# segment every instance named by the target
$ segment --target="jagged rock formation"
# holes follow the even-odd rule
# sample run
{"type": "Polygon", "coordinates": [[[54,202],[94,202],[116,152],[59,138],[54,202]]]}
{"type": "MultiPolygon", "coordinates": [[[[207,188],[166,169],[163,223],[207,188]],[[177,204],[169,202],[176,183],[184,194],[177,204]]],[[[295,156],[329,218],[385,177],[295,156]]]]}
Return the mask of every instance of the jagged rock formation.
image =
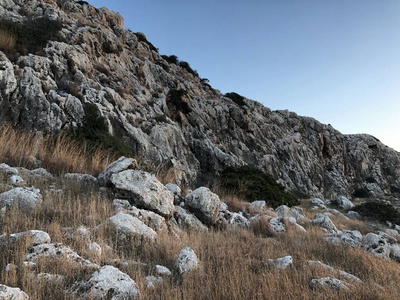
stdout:
{"type": "Polygon", "coordinates": [[[120,15],[105,8],[97,9],[83,1],[61,0],[40,1],[36,0],[0,0],[0,15],[5,19],[21,23],[31,19],[46,18],[60,21],[63,27],[56,40],[48,42],[43,50],[32,53],[21,53],[7,56],[0,51],[0,119],[27,128],[50,133],[81,126],[85,118],[85,103],[92,103],[106,120],[110,133],[121,138],[144,162],[172,170],[179,182],[193,183],[200,179],[205,180],[204,174],[214,173],[227,165],[238,165],[249,164],[263,169],[275,176],[288,188],[321,197],[349,196],[356,188],[363,188],[377,196],[399,191],[400,155],[369,135],[343,135],[329,125],[322,124],[312,118],[302,117],[290,111],[272,111],[259,103],[246,99],[228,98],[202,81],[193,72],[165,60],[143,34],[123,29],[123,20],[120,15]]]}

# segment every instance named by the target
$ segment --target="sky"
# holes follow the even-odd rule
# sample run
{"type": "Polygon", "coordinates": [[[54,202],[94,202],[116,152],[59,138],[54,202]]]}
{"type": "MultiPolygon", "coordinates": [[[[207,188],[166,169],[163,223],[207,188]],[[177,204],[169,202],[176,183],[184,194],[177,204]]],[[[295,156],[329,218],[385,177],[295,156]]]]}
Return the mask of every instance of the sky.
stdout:
{"type": "Polygon", "coordinates": [[[400,0],[241,0],[148,0],[144,1],[124,0],[88,0],[90,4],[119,12],[124,18],[126,28],[136,32],[144,32],[149,41],[159,49],[160,54],[175,55],[181,60],[189,62],[192,68],[198,71],[200,77],[209,79],[212,86],[224,93],[235,92],[259,102],[273,110],[287,109],[300,115],[312,117],[325,124],[330,124],[344,134],[361,133],[371,134],[390,147],[400,151],[400,37],[400,0]]]}

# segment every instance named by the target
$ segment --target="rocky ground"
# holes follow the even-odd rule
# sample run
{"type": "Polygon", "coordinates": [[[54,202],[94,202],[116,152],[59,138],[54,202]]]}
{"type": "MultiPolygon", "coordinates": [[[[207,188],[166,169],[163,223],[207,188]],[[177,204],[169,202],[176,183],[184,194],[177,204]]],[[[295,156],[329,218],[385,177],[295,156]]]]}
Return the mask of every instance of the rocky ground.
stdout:
{"type": "Polygon", "coordinates": [[[351,210],[359,200],[342,197],[326,201],[317,198],[303,199],[301,205],[289,208],[283,204],[275,209],[267,207],[265,199],[246,204],[240,209],[232,205],[227,195],[219,196],[205,187],[182,191],[178,185],[171,183],[164,185],[153,175],[138,169],[135,159],[122,157],[105,169],[97,178],[87,174],[70,173],[57,177],[40,168],[32,170],[0,164],[2,183],[0,187],[1,227],[0,245],[2,249],[0,295],[5,299],[122,299],[172,298],[197,299],[215,298],[258,299],[274,294],[273,299],[308,299],[313,297],[327,299],[396,299],[391,292],[399,293],[397,284],[393,284],[400,276],[397,263],[400,259],[399,226],[362,221],[362,216],[351,210]],[[221,288],[218,295],[219,284],[231,286],[227,289],[221,288]],[[381,266],[388,273],[380,277],[381,266]],[[252,287],[255,283],[246,278],[257,278],[256,287],[252,287]],[[202,288],[195,285],[196,280],[201,282],[202,288]],[[289,287],[298,289],[288,292],[289,287]]]}

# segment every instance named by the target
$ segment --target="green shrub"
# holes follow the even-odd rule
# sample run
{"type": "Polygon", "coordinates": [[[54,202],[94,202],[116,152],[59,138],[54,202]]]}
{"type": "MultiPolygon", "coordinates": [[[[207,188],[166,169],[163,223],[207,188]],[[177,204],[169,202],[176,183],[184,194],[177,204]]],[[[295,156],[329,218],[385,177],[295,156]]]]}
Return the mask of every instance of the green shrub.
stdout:
{"type": "Polygon", "coordinates": [[[368,198],[369,196],[369,191],[364,188],[358,188],[354,191],[353,195],[354,197],[363,198],[368,198]]]}
{"type": "Polygon", "coordinates": [[[166,101],[167,101],[167,105],[170,110],[179,111],[185,114],[189,114],[192,110],[189,105],[188,101],[184,98],[187,96],[187,92],[185,90],[175,89],[170,91],[169,90],[166,101]]]}
{"type": "Polygon", "coordinates": [[[168,63],[178,65],[178,63],[179,61],[177,56],[173,55],[168,56],[166,55],[162,55],[162,58],[168,62],[168,63]]]}
{"type": "Polygon", "coordinates": [[[357,206],[352,210],[359,212],[363,217],[382,222],[388,221],[396,224],[400,224],[400,214],[398,210],[391,205],[383,203],[377,202],[366,202],[357,206]]]}
{"type": "Polygon", "coordinates": [[[232,101],[241,106],[246,105],[246,102],[243,100],[246,98],[234,92],[229,92],[231,93],[226,93],[225,96],[226,97],[230,98],[232,101]]]}
{"type": "Polygon", "coordinates": [[[146,43],[149,46],[150,50],[154,51],[158,53],[158,49],[150,42],[147,39],[145,35],[146,34],[144,34],[140,32],[136,33],[136,35],[137,36],[139,41],[142,42],[146,43]]]}
{"type": "Polygon", "coordinates": [[[85,105],[85,118],[81,127],[76,128],[72,134],[76,138],[83,143],[91,150],[95,150],[100,147],[104,149],[112,151],[116,155],[132,157],[133,155],[132,151],[119,139],[109,134],[108,130],[108,126],[105,118],[99,114],[98,108],[95,104],[87,103],[85,105]]]}
{"type": "Polygon", "coordinates": [[[197,77],[199,77],[199,75],[197,71],[192,69],[189,63],[184,61],[179,61],[178,66],[182,67],[183,68],[194,76],[197,77]]]}
{"type": "Polygon", "coordinates": [[[227,167],[221,172],[219,178],[223,188],[237,193],[241,196],[244,196],[247,201],[251,202],[257,200],[265,200],[270,206],[275,207],[284,204],[290,206],[298,204],[298,198],[293,194],[285,191],[284,186],[276,182],[276,179],[272,176],[256,168],[248,166],[244,166],[240,167],[227,167]]]}

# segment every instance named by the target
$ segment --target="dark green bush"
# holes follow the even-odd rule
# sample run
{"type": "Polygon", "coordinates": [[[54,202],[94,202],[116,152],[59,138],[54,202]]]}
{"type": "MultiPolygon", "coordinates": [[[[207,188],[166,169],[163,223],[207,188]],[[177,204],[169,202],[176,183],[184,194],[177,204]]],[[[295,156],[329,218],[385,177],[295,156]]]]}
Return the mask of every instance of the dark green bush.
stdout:
{"type": "Polygon", "coordinates": [[[179,61],[178,65],[183,68],[194,76],[197,77],[199,77],[199,75],[197,71],[192,69],[189,63],[184,61],[179,61]]]}
{"type": "Polygon", "coordinates": [[[189,104],[185,98],[186,95],[187,97],[187,92],[184,90],[175,90],[177,89],[169,91],[169,92],[167,96],[167,105],[170,109],[175,111],[179,111],[185,114],[189,114],[192,110],[189,105],[189,104]]]}
{"type": "Polygon", "coordinates": [[[225,189],[235,192],[242,196],[244,196],[247,201],[251,202],[257,200],[265,200],[270,206],[275,207],[284,204],[290,206],[298,204],[298,198],[292,193],[286,192],[284,186],[276,182],[276,179],[272,176],[256,168],[248,166],[243,166],[241,167],[227,167],[221,172],[219,178],[222,185],[225,189]]]}
{"type": "Polygon", "coordinates": [[[149,46],[150,50],[154,51],[158,53],[158,49],[150,42],[147,40],[146,36],[142,33],[138,32],[137,34],[136,32],[136,36],[137,36],[139,41],[142,42],[146,43],[149,46]]]}
{"type": "Polygon", "coordinates": [[[177,56],[173,55],[168,56],[166,55],[162,55],[162,58],[168,62],[168,63],[178,65],[178,63],[179,61],[177,56]]]}
{"type": "Polygon", "coordinates": [[[369,191],[364,188],[358,188],[354,191],[353,195],[354,197],[363,198],[368,198],[369,196],[369,191]]]}
{"type": "Polygon", "coordinates": [[[400,214],[398,210],[391,205],[383,203],[377,202],[366,202],[362,204],[357,206],[352,210],[359,212],[363,217],[374,220],[379,221],[384,223],[384,222],[388,221],[396,224],[400,224],[400,214]]]}
{"type": "Polygon", "coordinates": [[[241,106],[242,106],[246,104],[244,100],[246,98],[234,92],[229,92],[231,93],[226,93],[225,96],[226,97],[230,98],[232,101],[241,106]]]}
{"type": "Polygon", "coordinates": [[[132,157],[133,153],[121,140],[109,134],[108,130],[108,126],[104,117],[100,115],[98,109],[95,104],[87,103],[85,105],[85,118],[82,127],[76,128],[72,135],[87,146],[90,150],[94,150],[100,147],[104,149],[108,149],[116,155],[132,157]]]}

